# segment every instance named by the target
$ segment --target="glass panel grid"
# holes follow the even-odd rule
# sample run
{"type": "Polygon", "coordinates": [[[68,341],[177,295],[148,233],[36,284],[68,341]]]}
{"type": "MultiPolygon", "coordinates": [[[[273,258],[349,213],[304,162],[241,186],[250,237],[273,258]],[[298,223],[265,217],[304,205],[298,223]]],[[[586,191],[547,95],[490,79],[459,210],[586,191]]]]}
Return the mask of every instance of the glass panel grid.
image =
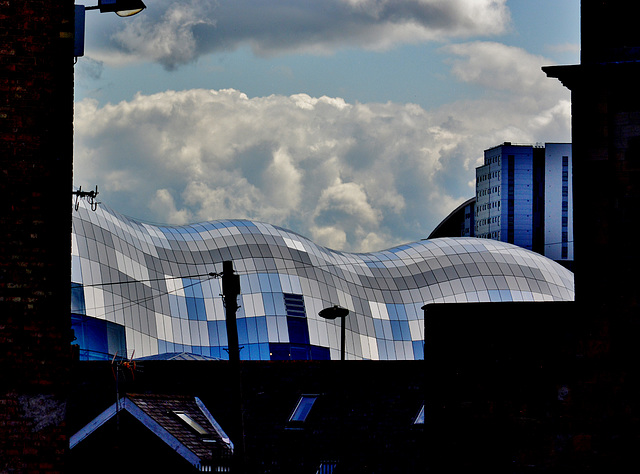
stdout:
{"type": "MultiPolygon", "coordinates": [[[[338,304],[349,309],[346,343],[348,359],[422,358],[424,318],[422,306],[432,302],[573,300],[573,273],[548,259],[519,247],[503,242],[469,238],[450,238],[421,241],[378,252],[354,254],[326,249],[299,235],[271,225],[243,220],[214,221],[182,227],[142,224],[124,217],[102,205],[94,213],[82,205],[73,215],[73,254],[74,310],[104,320],[126,325],[127,345],[140,356],[153,355],[178,348],[225,356],[226,340],[225,316],[219,280],[207,275],[222,270],[222,261],[233,259],[236,272],[240,275],[242,292],[238,314],[247,348],[243,357],[265,359],[272,344],[308,344],[305,357],[317,350],[340,358],[340,323],[323,321],[317,314],[321,309],[338,304]],[[304,329],[290,321],[299,319],[308,323],[308,343],[304,329]],[[292,327],[295,335],[290,341],[292,327]]],[[[298,353],[296,348],[288,348],[287,354],[298,353]]]]}

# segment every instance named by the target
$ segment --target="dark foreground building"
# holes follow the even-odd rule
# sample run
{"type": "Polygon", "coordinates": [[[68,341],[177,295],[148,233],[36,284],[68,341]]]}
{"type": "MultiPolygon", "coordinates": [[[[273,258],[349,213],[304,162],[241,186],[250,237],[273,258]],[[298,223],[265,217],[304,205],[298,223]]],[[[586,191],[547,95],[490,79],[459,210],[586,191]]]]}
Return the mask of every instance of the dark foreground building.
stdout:
{"type": "MultiPolygon", "coordinates": [[[[584,435],[593,435],[601,429],[605,420],[626,419],[631,437],[627,439],[627,452],[640,449],[640,441],[636,434],[640,431],[638,403],[613,405],[606,403],[625,391],[634,392],[637,401],[637,388],[640,371],[633,361],[637,360],[637,341],[640,334],[640,288],[637,269],[640,264],[640,254],[635,227],[640,207],[640,83],[640,34],[633,13],[637,2],[627,1],[582,0],[581,5],[581,23],[582,39],[581,64],[543,68],[547,75],[558,79],[572,91],[572,134],[574,165],[575,285],[577,310],[592,323],[590,334],[583,343],[600,349],[598,357],[602,370],[584,374],[583,380],[589,380],[596,392],[589,400],[594,422],[582,428],[584,435]]],[[[601,447],[601,455],[615,456],[614,443],[622,438],[610,431],[609,445],[601,447]]]]}
{"type": "MultiPolygon", "coordinates": [[[[508,473],[623,472],[636,454],[639,440],[637,415],[640,385],[634,358],[613,346],[616,339],[598,333],[599,321],[578,310],[575,302],[431,304],[425,306],[425,361],[241,361],[237,367],[227,361],[146,361],[119,371],[117,386],[111,362],[81,362],[73,374],[79,385],[70,400],[68,421],[73,439],[115,402],[116,391],[132,393],[129,397],[198,397],[233,444],[235,457],[212,446],[210,465],[224,469],[236,460],[247,473],[381,473],[464,472],[480,468],[508,473]]],[[[161,466],[175,465],[183,472],[196,469],[157,435],[124,413],[118,425],[114,418],[73,446],[69,459],[74,472],[84,472],[88,465],[110,472],[137,472],[138,468],[163,471],[161,466]]],[[[204,437],[214,436],[218,431],[210,428],[204,437]]]]}
{"type": "Polygon", "coordinates": [[[629,318],[637,319],[640,291],[636,275],[640,260],[640,251],[635,230],[640,206],[640,51],[640,34],[632,11],[637,3],[629,1],[582,0],[581,12],[582,48],[580,65],[543,67],[547,75],[558,79],[572,91],[572,138],[573,146],[576,297],[616,321],[629,318]]]}
{"type": "MultiPolygon", "coordinates": [[[[234,444],[234,451],[243,455],[238,461],[246,473],[423,473],[430,454],[424,442],[424,418],[418,418],[424,406],[424,361],[242,361],[237,369],[228,361],[146,361],[133,372],[122,372],[118,389],[134,393],[131,398],[138,399],[145,393],[177,400],[181,397],[197,397],[234,444]],[[235,370],[240,370],[242,418],[239,425],[236,383],[235,370]]],[[[174,466],[182,472],[198,471],[154,432],[124,412],[118,425],[114,417],[70,450],[70,468],[75,472],[124,472],[138,472],[137,467],[144,468],[144,472],[167,472],[167,466],[174,466]]],[[[71,398],[68,423],[72,434],[77,433],[115,402],[116,388],[110,362],[79,363],[74,377],[81,381],[71,398]]],[[[228,453],[212,444],[212,467],[221,471],[229,464],[228,453]]],[[[215,435],[214,430],[208,429],[204,437],[215,435]]]]}
{"type": "Polygon", "coordinates": [[[481,466],[489,472],[525,473],[585,473],[628,472],[640,444],[639,419],[640,381],[635,357],[624,349],[621,338],[600,332],[600,321],[584,311],[574,302],[559,303],[481,303],[466,305],[433,304],[425,307],[426,333],[425,359],[426,373],[425,394],[426,465],[433,472],[469,472],[481,466]]]}
{"type": "Polygon", "coordinates": [[[67,441],[64,428],[65,399],[67,390],[70,334],[68,311],[70,299],[68,288],[71,217],[69,195],[72,184],[73,98],[73,1],[20,0],[0,2],[0,325],[0,472],[61,472],[67,441]]]}

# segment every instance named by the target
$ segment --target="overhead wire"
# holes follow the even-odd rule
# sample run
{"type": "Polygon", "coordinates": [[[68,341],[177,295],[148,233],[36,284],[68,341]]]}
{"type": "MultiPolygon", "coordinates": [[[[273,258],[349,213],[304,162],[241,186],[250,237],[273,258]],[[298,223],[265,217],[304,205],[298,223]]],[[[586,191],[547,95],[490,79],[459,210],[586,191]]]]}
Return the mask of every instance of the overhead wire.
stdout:
{"type": "Polygon", "coordinates": [[[205,274],[191,275],[187,276],[167,277],[150,279],[136,280],[126,280],[120,281],[99,283],[93,284],[81,285],[84,287],[95,287],[117,285],[133,283],[146,283],[150,282],[171,280],[180,279],[188,279],[197,278],[201,277],[206,276],[217,278],[221,276],[221,274],[212,272],[205,274]]]}
{"type": "MultiPolygon", "coordinates": [[[[136,305],[142,305],[148,301],[180,291],[202,283],[204,281],[210,281],[208,280],[204,280],[202,281],[195,281],[190,284],[164,292],[154,288],[151,289],[159,293],[157,294],[148,296],[140,299],[123,301],[123,302],[115,304],[100,306],[95,306],[90,308],[85,308],[85,313],[88,313],[87,309],[91,309],[94,313],[96,310],[111,308],[103,314],[110,314],[130,308],[136,305]]],[[[193,278],[194,276],[189,277],[175,277],[171,279],[184,279],[193,278]]],[[[136,283],[141,281],[126,281],[125,283],[136,283]]],[[[203,275],[197,275],[200,276],[209,276],[213,278],[210,273],[203,275]]],[[[151,280],[145,280],[150,281],[164,280],[162,279],[155,279],[151,280]]],[[[88,286],[101,286],[97,284],[95,285],[86,285],[88,286]]]]}

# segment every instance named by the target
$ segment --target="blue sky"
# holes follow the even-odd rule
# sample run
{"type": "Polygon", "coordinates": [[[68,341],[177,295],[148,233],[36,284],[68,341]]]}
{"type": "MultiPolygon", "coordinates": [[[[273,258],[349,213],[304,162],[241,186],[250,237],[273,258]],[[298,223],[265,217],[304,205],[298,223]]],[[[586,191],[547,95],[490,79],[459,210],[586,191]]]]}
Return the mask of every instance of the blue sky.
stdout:
{"type": "Polygon", "coordinates": [[[287,227],[331,248],[358,251],[376,250],[426,237],[445,215],[474,193],[474,171],[485,149],[507,140],[519,143],[570,141],[570,93],[539,70],[542,65],[579,63],[579,0],[238,0],[147,0],[147,11],[126,20],[113,15],[87,11],[85,56],[75,66],[75,185],[91,188],[98,184],[103,202],[126,215],[154,222],[180,224],[220,218],[251,218],[287,227]]]}

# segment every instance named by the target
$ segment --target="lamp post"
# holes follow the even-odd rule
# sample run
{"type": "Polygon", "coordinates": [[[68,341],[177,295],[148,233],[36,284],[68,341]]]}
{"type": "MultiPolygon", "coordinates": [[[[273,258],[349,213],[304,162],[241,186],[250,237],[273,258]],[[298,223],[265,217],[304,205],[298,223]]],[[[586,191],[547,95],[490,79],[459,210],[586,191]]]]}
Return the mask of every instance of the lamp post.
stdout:
{"type": "Polygon", "coordinates": [[[142,11],[147,6],[140,0],[98,0],[98,5],[86,7],[83,8],[86,10],[92,10],[99,9],[101,13],[113,12],[122,17],[132,16],[142,11]]]}
{"type": "Polygon", "coordinates": [[[330,320],[334,320],[337,318],[341,318],[341,360],[345,360],[345,321],[346,317],[349,313],[348,309],[341,307],[335,304],[334,306],[326,308],[322,310],[318,313],[322,318],[330,320]]]}
{"type": "Polygon", "coordinates": [[[147,6],[140,0],[98,0],[98,4],[93,6],[75,5],[74,25],[74,56],[77,60],[78,57],[84,56],[84,42],[85,20],[85,10],[98,10],[102,13],[107,13],[112,12],[121,17],[129,17],[141,12],[147,6]]]}

